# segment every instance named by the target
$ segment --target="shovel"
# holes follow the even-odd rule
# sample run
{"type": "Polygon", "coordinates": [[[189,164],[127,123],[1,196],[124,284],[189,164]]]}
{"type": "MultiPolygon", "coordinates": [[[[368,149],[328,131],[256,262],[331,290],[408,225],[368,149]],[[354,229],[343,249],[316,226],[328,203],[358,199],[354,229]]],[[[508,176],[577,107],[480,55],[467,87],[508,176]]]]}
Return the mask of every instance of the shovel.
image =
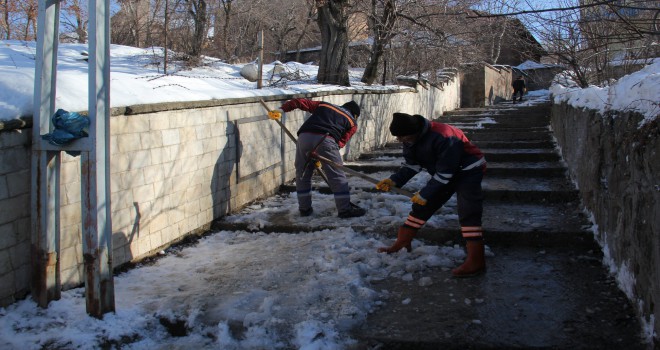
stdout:
{"type": "MultiPolygon", "coordinates": [[[[310,157],[314,158],[335,168],[343,171],[348,174],[356,176],[368,181],[374,184],[378,184],[379,180],[376,179],[335,162],[327,158],[322,156],[315,152],[311,152],[310,157]]],[[[412,192],[395,187],[391,187],[389,191],[393,192],[410,197],[415,196],[412,192]]]]}
{"type": "MultiPolygon", "coordinates": [[[[289,137],[294,143],[297,143],[297,139],[279,119],[274,119],[289,137]]],[[[329,187],[330,185],[329,181],[325,173],[321,169],[317,167],[316,169],[319,174],[324,180],[329,187]]],[[[269,112],[271,111],[264,101],[260,98],[260,102],[266,111],[269,112]]],[[[320,144],[320,143],[314,148],[314,152],[316,149],[320,144]]],[[[307,168],[305,165],[305,169],[307,168]]]]}

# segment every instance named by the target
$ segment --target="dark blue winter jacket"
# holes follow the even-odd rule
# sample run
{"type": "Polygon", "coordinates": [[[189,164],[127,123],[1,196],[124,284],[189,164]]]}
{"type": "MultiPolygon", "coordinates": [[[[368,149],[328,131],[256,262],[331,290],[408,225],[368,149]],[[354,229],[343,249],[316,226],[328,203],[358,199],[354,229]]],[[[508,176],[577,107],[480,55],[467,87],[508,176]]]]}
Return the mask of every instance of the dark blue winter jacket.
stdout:
{"type": "Polygon", "coordinates": [[[296,98],[288,101],[282,105],[282,109],[285,113],[295,109],[300,109],[312,113],[310,117],[302,124],[297,133],[299,135],[302,133],[312,133],[323,134],[327,133],[336,140],[340,148],[343,148],[357,130],[356,118],[346,108],[322,101],[316,101],[300,98],[296,98]]]}
{"type": "Polygon", "coordinates": [[[409,180],[423,169],[427,170],[432,176],[420,193],[423,198],[430,199],[456,176],[460,176],[460,172],[471,171],[485,171],[486,161],[483,154],[474,144],[470,142],[461,130],[448,124],[434,122],[424,119],[425,124],[422,133],[412,145],[404,144],[403,150],[404,162],[399,170],[389,178],[399,187],[405,185],[409,180]]]}

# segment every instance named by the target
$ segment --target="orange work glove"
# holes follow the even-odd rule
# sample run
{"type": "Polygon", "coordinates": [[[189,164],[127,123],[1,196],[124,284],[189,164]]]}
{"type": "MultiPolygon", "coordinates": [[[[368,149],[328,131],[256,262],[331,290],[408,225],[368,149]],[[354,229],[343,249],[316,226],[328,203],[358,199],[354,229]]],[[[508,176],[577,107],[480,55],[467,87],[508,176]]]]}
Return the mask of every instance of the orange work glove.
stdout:
{"type": "Polygon", "coordinates": [[[411,202],[422,206],[426,205],[427,201],[428,200],[424,199],[418,192],[414,194],[415,195],[411,198],[411,202]]]}
{"type": "Polygon", "coordinates": [[[387,178],[378,182],[375,187],[376,187],[376,189],[386,192],[390,191],[391,188],[396,186],[392,179],[387,178]]]}
{"type": "Polygon", "coordinates": [[[268,117],[272,120],[280,120],[283,112],[281,109],[277,109],[268,112],[268,117]]]}

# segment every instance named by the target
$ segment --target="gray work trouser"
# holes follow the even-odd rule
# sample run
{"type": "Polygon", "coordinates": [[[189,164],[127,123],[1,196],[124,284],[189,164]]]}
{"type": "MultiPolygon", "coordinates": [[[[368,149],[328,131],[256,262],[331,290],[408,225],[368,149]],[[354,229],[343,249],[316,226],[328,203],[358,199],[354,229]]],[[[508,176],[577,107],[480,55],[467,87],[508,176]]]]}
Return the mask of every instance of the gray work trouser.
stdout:
{"type": "MultiPolygon", "coordinates": [[[[310,209],[312,206],[311,187],[311,179],[315,169],[315,160],[308,161],[308,153],[312,151],[315,146],[319,145],[316,151],[319,155],[329,159],[339,164],[343,164],[338,145],[336,141],[331,137],[325,135],[312,133],[301,133],[298,138],[295,162],[296,172],[296,187],[299,209],[302,211],[310,209]]],[[[328,184],[334,195],[335,202],[338,212],[342,212],[351,209],[350,198],[350,191],[347,178],[342,170],[336,169],[326,164],[322,164],[322,169],[325,173],[328,179],[328,184]]]]}

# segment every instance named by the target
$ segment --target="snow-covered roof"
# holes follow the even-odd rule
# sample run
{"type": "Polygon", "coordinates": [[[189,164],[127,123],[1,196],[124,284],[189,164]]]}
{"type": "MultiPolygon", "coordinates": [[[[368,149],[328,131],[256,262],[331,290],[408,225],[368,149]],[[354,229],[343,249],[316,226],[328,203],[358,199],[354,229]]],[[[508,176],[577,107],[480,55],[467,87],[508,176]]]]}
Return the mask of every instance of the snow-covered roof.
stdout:
{"type": "Polygon", "coordinates": [[[515,67],[512,67],[519,70],[531,70],[535,69],[554,68],[559,66],[539,63],[531,60],[528,60],[515,67]]]}

